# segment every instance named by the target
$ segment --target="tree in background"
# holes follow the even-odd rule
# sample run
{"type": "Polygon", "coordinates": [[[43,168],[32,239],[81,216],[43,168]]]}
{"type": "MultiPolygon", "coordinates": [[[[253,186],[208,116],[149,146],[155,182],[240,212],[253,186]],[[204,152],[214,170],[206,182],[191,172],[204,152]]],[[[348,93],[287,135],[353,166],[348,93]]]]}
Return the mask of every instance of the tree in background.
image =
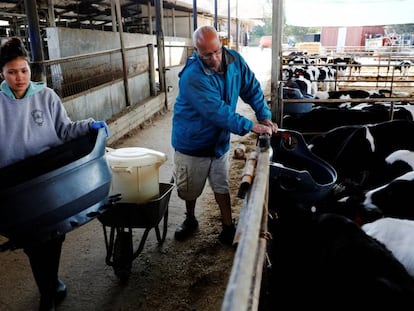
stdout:
{"type": "Polygon", "coordinates": [[[321,28],[319,27],[302,27],[287,25],[285,24],[283,28],[283,35],[282,42],[284,43],[288,43],[288,39],[293,37],[296,42],[302,42],[306,41],[305,36],[310,34],[321,33],[321,28]]]}
{"type": "Polygon", "coordinates": [[[270,18],[265,18],[262,24],[253,26],[251,31],[250,34],[250,41],[251,45],[258,45],[259,43],[260,37],[267,35],[271,35],[272,33],[272,19],[270,18]]]}
{"type": "MultiPolygon", "coordinates": [[[[296,42],[303,42],[306,35],[311,34],[318,33],[322,32],[320,27],[303,27],[287,25],[285,24],[283,27],[283,34],[282,43],[288,43],[289,38],[293,39],[296,42]]],[[[257,45],[261,37],[267,35],[272,35],[272,18],[265,18],[262,25],[257,25],[253,27],[250,36],[251,41],[250,41],[252,45],[257,45]]]]}

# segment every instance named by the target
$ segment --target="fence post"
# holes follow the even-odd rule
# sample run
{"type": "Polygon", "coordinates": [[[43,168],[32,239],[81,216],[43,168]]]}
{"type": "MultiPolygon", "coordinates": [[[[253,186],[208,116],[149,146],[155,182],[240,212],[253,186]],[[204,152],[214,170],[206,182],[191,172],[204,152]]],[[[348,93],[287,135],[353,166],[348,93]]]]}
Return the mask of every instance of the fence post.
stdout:
{"type": "Polygon", "coordinates": [[[126,105],[127,107],[131,105],[130,98],[129,89],[128,72],[128,68],[126,64],[125,51],[124,43],[123,39],[123,35],[122,18],[120,5],[119,0],[115,0],[116,2],[116,12],[118,25],[118,29],[120,37],[121,53],[122,57],[123,73],[124,86],[125,90],[125,95],[126,105]]]}
{"type": "Polygon", "coordinates": [[[149,67],[149,76],[150,90],[150,94],[151,96],[155,96],[156,95],[155,78],[155,74],[154,55],[154,48],[153,44],[147,44],[148,53],[149,67]]]}

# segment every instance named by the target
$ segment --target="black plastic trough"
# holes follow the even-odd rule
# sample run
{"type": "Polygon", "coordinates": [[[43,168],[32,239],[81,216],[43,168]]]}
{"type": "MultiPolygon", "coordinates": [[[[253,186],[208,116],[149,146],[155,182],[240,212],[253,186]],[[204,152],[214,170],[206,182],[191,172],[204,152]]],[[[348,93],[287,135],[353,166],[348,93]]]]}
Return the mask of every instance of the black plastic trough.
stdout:
{"type": "Polygon", "coordinates": [[[0,169],[0,233],[10,240],[2,245],[2,250],[10,248],[18,248],[38,240],[45,240],[58,235],[64,234],[92,220],[101,214],[108,199],[112,174],[105,158],[105,149],[106,137],[104,129],[100,129],[97,133],[92,133],[46,151],[40,154],[0,169]]]}
{"type": "Polygon", "coordinates": [[[269,181],[269,206],[284,204],[306,206],[311,206],[326,196],[331,190],[337,178],[336,170],[332,166],[309,150],[303,137],[299,132],[289,130],[279,129],[277,134],[271,138],[271,146],[273,150],[271,157],[269,181]]]}

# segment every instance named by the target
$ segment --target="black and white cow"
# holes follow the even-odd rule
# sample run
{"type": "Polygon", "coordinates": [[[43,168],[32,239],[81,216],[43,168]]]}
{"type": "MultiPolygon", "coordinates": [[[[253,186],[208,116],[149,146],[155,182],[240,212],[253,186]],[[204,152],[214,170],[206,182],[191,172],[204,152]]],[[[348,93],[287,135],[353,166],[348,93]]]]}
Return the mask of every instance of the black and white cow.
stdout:
{"type": "Polygon", "coordinates": [[[414,135],[414,122],[405,120],[395,120],[375,124],[365,125],[342,126],[316,136],[310,140],[309,147],[311,151],[332,165],[337,171],[338,175],[338,179],[350,179],[356,181],[365,187],[376,187],[382,185],[403,174],[412,170],[411,165],[408,159],[414,156],[414,140],[408,139],[409,135],[414,135]]]}
{"type": "Polygon", "coordinates": [[[360,223],[368,222],[384,216],[414,219],[414,209],[411,205],[410,195],[414,189],[413,173],[414,169],[414,141],[408,138],[414,135],[414,122],[405,120],[395,120],[376,124],[360,126],[356,125],[339,127],[320,135],[314,137],[310,140],[309,147],[312,152],[326,161],[334,167],[338,176],[337,185],[329,198],[318,206],[319,210],[340,213],[360,223]]]}
{"type": "Polygon", "coordinates": [[[401,78],[404,79],[408,79],[409,74],[412,64],[410,60],[402,60],[399,64],[395,65],[394,68],[395,70],[400,71],[401,78]]]}
{"type": "Polygon", "coordinates": [[[288,54],[289,55],[284,55],[283,58],[283,64],[287,64],[291,65],[300,64],[305,65],[310,64],[310,62],[308,58],[307,52],[297,51],[293,51],[288,54]]]}
{"type": "Polygon", "coordinates": [[[385,93],[387,93],[383,90],[377,91],[372,90],[370,91],[364,90],[354,89],[353,90],[349,90],[327,91],[320,91],[316,92],[315,97],[315,99],[355,99],[359,98],[363,99],[372,98],[386,98],[385,93]]]}
{"type": "Polygon", "coordinates": [[[316,78],[317,73],[314,66],[294,66],[293,68],[292,66],[293,74],[293,78],[304,82],[307,84],[307,89],[306,93],[312,95],[316,94],[317,90],[318,90],[317,77],[316,78]]]}
{"type": "MultiPolygon", "coordinates": [[[[340,309],[352,309],[356,302],[360,307],[372,309],[388,307],[404,308],[414,294],[414,256],[408,235],[414,243],[414,209],[410,195],[414,192],[414,139],[414,121],[395,120],[375,124],[343,126],[313,137],[308,146],[313,154],[331,164],[337,172],[337,178],[332,190],[311,203],[307,194],[295,194],[295,200],[289,199],[292,190],[299,189],[298,184],[304,181],[300,177],[283,180],[281,191],[274,188],[277,183],[269,183],[269,231],[272,237],[268,245],[268,253],[271,266],[265,277],[266,290],[263,300],[264,310],[276,309],[278,305],[289,305],[292,309],[315,308],[322,310],[332,310],[334,303],[341,303],[340,309]],[[413,219],[411,225],[402,227],[400,222],[383,226],[377,223],[385,217],[413,219]],[[301,298],[292,300],[291,292],[301,298]],[[395,238],[406,243],[395,243],[395,238]]],[[[280,160],[283,166],[298,167],[299,172],[308,171],[314,176],[318,175],[307,153],[303,153],[303,159],[296,158],[292,166],[292,156],[279,157],[281,150],[272,144],[274,155],[271,160],[280,160]]],[[[299,145],[293,141],[285,149],[285,153],[299,145]]]]}
{"type": "MultiPolygon", "coordinates": [[[[391,112],[391,103],[357,103],[331,104],[315,105],[315,102],[312,110],[305,114],[295,116],[287,115],[283,117],[283,127],[287,129],[294,130],[304,133],[316,133],[325,132],[341,126],[372,124],[389,121],[391,112]]],[[[393,106],[393,118],[397,120],[413,120],[414,105],[408,104],[398,104],[393,106]]]]}
{"type": "MultiPolygon", "coordinates": [[[[391,181],[383,185],[373,189],[368,190],[365,194],[364,200],[362,203],[363,208],[369,212],[373,210],[378,211],[385,216],[396,217],[400,217],[410,219],[414,219],[414,209],[412,203],[412,196],[414,189],[414,171],[411,171],[401,176],[397,177],[391,181]]],[[[414,159],[414,152],[411,152],[412,161],[414,159]]]]}
{"type": "Polygon", "coordinates": [[[412,220],[389,217],[385,217],[364,225],[361,227],[367,234],[378,240],[385,245],[404,266],[410,275],[414,277],[414,221],[412,220]]]}
{"type": "Polygon", "coordinates": [[[375,98],[398,97],[410,97],[410,93],[402,91],[392,91],[387,89],[371,90],[352,89],[348,90],[328,91],[318,91],[315,95],[315,99],[362,99],[375,98]]]}
{"type": "Polygon", "coordinates": [[[414,279],[398,259],[381,242],[365,233],[356,223],[341,215],[327,213],[321,214],[307,214],[296,211],[294,215],[279,218],[273,217],[269,223],[269,230],[273,237],[269,242],[268,253],[271,266],[265,273],[265,290],[262,300],[263,310],[275,310],[283,306],[289,306],[289,310],[302,309],[333,310],[337,309],[352,310],[356,306],[373,310],[387,306],[403,310],[405,304],[410,304],[414,293],[414,279]]]}
{"type": "Polygon", "coordinates": [[[330,67],[326,66],[300,65],[290,65],[282,67],[282,81],[288,81],[292,80],[296,81],[299,80],[306,85],[306,93],[314,96],[319,89],[326,91],[335,90],[335,82],[336,70],[330,67]]]}
{"type": "MultiPolygon", "coordinates": [[[[266,289],[263,300],[264,310],[274,310],[280,305],[289,305],[291,309],[314,308],[321,310],[331,310],[336,303],[340,302],[340,309],[352,309],[357,303],[359,307],[372,309],[390,307],[401,309],[410,302],[414,294],[414,255],[410,241],[414,243],[414,208],[411,196],[414,191],[414,139],[414,121],[395,120],[375,124],[342,126],[316,136],[307,145],[313,154],[331,164],[337,172],[337,179],[331,191],[317,201],[309,202],[307,195],[296,195],[297,200],[286,200],[292,189],[297,189],[302,178],[289,178],[283,184],[284,193],[278,189],[276,198],[269,200],[269,231],[272,237],[268,245],[268,254],[271,265],[264,278],[266,289]],[[383,218],[404,218],[413,222],[403,228],[400,221],[394,224],[378,225],[383,218]],[[292,293],[301,299],[291,299],[292,293]]],[[[301,162],[309,165],[300,167],[301,172],[315,170],[305,152],[301,162]]],[[[275,183],[269,183],[270,199],[275,191],[275,183]]],[[[289,166],[291,157],[286,156],[282,165],[289,166]]],[[[296,144],[293,140],[289,148],[295,148],[296,144]]],[[[274,155],[281,151],[274,147],[274,155]]]]}
{"type": "Polygon", "coordinates": [[[347,70],[349,67],[349,76],[352,77],[356,77],[356,75],[359,75],[361,71],[362,63],[356,60],[355,57],[336,57],[334,58],[328,59],[328,64],[331,64],[337,70],[337,74],[338,78],[342,77],[343,79],[347,74],[347,70]]]}

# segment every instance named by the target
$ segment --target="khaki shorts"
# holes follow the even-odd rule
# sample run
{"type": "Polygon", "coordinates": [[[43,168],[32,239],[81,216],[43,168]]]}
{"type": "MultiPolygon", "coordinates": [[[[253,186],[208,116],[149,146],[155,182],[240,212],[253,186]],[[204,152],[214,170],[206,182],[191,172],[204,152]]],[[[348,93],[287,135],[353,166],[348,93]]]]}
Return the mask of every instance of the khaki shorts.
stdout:
{"type": "Polygon", "coordinates": [[[200,196],[205,186],[207,178],[213,191],[213,192],[222,194],[229,193],[229,172],[230,164],[228,152],[219,158],[209,157],[198,157],[186,155],[175,150],[174,157],[174,177],[177,189],[178,196],[184,200],[195,200],[200,196]]]}

